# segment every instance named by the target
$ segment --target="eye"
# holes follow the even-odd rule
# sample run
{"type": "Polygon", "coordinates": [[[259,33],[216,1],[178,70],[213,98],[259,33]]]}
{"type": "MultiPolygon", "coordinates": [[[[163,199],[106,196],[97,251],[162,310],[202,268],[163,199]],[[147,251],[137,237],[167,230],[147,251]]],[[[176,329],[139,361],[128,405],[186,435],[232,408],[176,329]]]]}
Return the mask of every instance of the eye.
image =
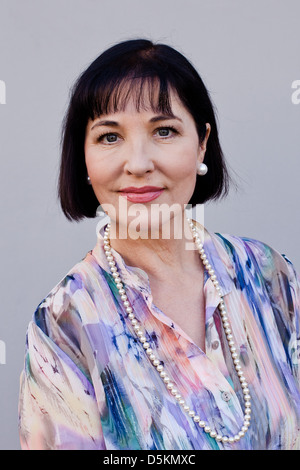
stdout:
{"type": "Polygon", "coordinates": [[[117,134],[113,133],[105,133],[107,134],[103,134],[99,136],[98,135],[97,141],[108,145],[113,143],[117,142],[117,138],[118,138],[117,134]]]}
{"type": "Polygon", "coordinates": [[[159,137],[167,138],[168,137],[172,137],[174,133],[175,134],[178,134],[178,132],[175,128],[171,126],[166,126],[168,127],[161,127],[157,129],[157,134],[158,132],[159,137]]]}

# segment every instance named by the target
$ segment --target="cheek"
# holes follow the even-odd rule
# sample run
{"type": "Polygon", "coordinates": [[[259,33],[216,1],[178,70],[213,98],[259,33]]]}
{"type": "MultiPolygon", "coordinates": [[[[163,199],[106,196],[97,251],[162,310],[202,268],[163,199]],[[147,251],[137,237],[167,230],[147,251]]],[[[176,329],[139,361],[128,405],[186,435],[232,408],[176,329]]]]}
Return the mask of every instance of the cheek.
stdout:
{"type": "Polygon", "coordinates": [[[92,174],[96,161],[97,161],[95,152],[92,147],[87,146],[87,144],[85,144],[84,148],[85,162],[88,173],[90,175],[92,174]]]}
{"type": "Polygon", "coordinates": [[[99,153],[96,148],[90,147],[85,147],[85,161],[88,173],[92,180],[94,185],[105,185],[105,183],[111,181],[114,176],[115,170],[111,161],[108,165],[103,156],[99,156],[99,153]]]}
{"type": "Polygon", "coordinates": [[[169,173],[172,178],[178,181],[182,181],[195,176],[196,170],[197,152],[194,146],[190,145],[186,145],[179,149],[175,151],[172,155],[169,161],[169,173]]]}

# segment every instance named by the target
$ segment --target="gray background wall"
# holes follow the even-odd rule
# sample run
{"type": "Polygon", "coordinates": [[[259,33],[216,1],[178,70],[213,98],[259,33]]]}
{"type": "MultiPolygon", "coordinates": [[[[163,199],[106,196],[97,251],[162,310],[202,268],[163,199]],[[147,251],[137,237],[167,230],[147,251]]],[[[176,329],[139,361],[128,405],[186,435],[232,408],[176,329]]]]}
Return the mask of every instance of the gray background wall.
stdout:
{"type": "Polygon", "coordinates": [[[84,221],[78,224],[68,222],[61,213],[56,197],[56,188],[59,160],[59,141],[61,121],[67,104],[69,88],[82,70],[102,51],[116,42],[141,36],[167,43],[183,52],[196,66],[208,88],[218,111],[221,141],[226,158],[240,188],[238,192],[232,190],[226,201],[205,205],[205,224],[209,230],[251,237],[264,241],[289,257],[300,271],[299,233],[300,107],[300,92],[292,102],[292,83],[300,78],[300,0],[153,0],[149,1],[131,0],[0,0],[0,78],[6,86],[5,104],[0,104],[1,276],[0,339],[6,348],[6,364],[0,364],[0,449],[19,449],[17,414],[19,375],[22,368],[26,327],[37,305],[74,264],[85,256],[86,252],[95,246],[97,219],[84,221]]]}

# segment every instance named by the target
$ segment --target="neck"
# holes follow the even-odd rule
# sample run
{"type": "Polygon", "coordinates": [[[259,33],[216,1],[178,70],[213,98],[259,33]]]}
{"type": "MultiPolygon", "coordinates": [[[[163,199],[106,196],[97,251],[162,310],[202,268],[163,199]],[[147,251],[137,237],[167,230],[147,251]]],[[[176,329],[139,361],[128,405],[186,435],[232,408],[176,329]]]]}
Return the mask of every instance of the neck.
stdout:
{"type": "MultiPolygon", "coordinates": [[[[162,235],[166,233],[161,226],[154,237],[145,238],[141,237],[134,239],[128,235],[127,238],[111,238],[110,243],[112,247],[122,256],[127,265],[141,268],[151,277],[162,281],[166,281],[166,276],[175,278],[180,274],[186,273],[191,275],[202,267],[198,252],[195,247],[190,229],[185,216],[179,222],[174,217],[171,224],[170,234],[164,238],[162,235]]],[[[115,234],[120,233],[116,229],[115,234]]]]}

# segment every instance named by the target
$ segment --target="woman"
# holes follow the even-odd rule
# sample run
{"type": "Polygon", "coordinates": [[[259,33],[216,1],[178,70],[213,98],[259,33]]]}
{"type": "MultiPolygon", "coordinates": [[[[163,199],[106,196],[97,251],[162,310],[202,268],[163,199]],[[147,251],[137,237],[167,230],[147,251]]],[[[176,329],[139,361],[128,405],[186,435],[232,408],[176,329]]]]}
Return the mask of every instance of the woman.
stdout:
{"type": "Polygon", "coordinates": [[[130,40],[113,46],[98,57],[80,77],[75,85],[64,124],[59,193],[62,209],[70,221],[95,216],[99,203],[111,220],[99,231],[96,247],[76,264],[39,304],[28,328],[25,366],[22,374],[19,409],[22,449],[140,449],[144,450],[239,449],[300,449],[299,427],[300,421],[299,364],[299,280],[291,261],[261,241],[248,238],[209,232],[199,223],[186,217],[186,204],[194,206],[227,195],[230,179],[221,150],[213,107],[203,82],[191,64],[174,48],[144,40],[130,40]]]}

